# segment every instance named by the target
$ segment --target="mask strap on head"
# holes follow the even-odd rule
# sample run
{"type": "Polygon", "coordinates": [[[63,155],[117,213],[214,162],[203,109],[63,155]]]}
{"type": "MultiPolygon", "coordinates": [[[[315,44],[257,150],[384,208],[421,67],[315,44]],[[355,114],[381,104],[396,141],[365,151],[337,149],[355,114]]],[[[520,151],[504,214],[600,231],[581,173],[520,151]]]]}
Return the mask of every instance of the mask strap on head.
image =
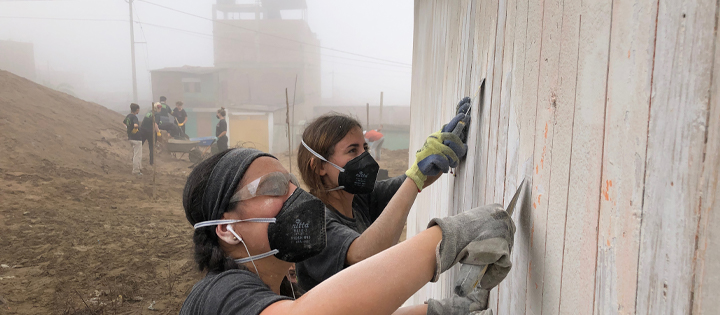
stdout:
{"type": "Polygon", "coordinates": [[[320,155],[306,144],[302,138],[301,141],[302,145],[314,155],[323,161],[324,161],[330,164],[342,172],[345,172],[345,169],[329,161],[320,155]]]}
{"type": "MultiPolygon", "coordinates": [[[[329,161],[320,155],[312,149],[305,143],[303,139],[301,139],[301,141],[302,145],[314,155],[323,161],[324,161],[330,164],[342,172],[345,172],[345,169],[329,161]]],[[[346,187],[342,186],[340,186],[327,190],[327,192],[331,192],[339,190],[342,190],[346,187]]]]}
{"type": "Polygon", "coordinates": [[[223,220],[213,220],[205,221],[197,223],[192,227],[195,229],[210,226],[228,224],[243,222],[267,223],[276,223],[276,218],[251,218],[252,219],[229,220],[231,219],[223,220]]]}
{"type": "Polygon", "coordinates": [[[237,263],[240,264],[248,262],[252,263],[259,277],[259,272],[255,264],[254,265],[254,260],[257,260],[271,256],[279,253],[279,250],[275,249],[265,253],[254,256],[250,254],[248,249],[244,241],[234,230],[230,224],[240,222],[272,223],[276,223],[276,218],[250,218],[252,219],[234,220],[212,220],[208,221],[200,222],[194,225],[194,229],[210,226],[228,224],[228,229],[243,245],[249,257],[233,260],[237,263]]]}

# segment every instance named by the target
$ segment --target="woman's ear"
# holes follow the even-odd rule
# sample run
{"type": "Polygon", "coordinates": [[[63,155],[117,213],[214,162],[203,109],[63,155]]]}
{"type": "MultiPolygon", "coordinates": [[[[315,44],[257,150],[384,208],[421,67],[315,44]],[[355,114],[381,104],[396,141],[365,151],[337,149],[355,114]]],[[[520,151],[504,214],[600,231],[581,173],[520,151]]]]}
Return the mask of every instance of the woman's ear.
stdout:
{"type": "MultiPolygon", "coordinates": [[[[233,245],[239,244],[242,240],[240,239],[231,232],[232,227],[230,225],[226,224],[216,225],[216,233],[219,239],[223,241],[228,244],[233,245]]],[[[240,235],[236,232],[237,235],[241,237],[241,235],[240,235]]]]}
{"type": "Polygon", "coordinates": [[[311,167],[315,172],[317,174],[320,176],[325,176],[327,173],[324,168],[324,165],[321,163],[320,167],[316,167],[317,164],[314,162],[316,162],[315,157],[311,157],[310,164],[311,162],[311,167]]]}

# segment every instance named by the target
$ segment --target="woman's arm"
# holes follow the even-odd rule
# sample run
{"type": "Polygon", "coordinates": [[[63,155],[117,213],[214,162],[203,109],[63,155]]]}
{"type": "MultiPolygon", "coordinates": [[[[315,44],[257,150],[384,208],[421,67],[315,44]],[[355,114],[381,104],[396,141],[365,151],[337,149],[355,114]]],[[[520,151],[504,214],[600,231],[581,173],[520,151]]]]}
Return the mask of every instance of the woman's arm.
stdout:
{"type": "MultiPolygon", "coordinates": [[[[435,250],[442,238],[442,231],[436,226],[422,232],[410,239],[369,258],[342,271],[317,286],[295,301],[282,301],[272,304],[260,314],[264,315],[289,314],[392,314],[413,294],[431,279],[436,269],[436,261],[435,250]]],[[[415,313],[399,313],[402,314],[425,314],[420,311],[422,307],[414,308],[415,313]]]]}
{"type": "Polygon", "coordinates": [[[417,305],[405,307],[400,308],[391,315],[426,315],[428,306],[427,304],[423,304],[421,305],[417,305]]]}
{"type": "Polygon", "coordinates": [[[352,243],[348,249],[346,257],[346,264],[351,265],[355,264],[397,244],[404,228],[410,209],[418,193],[416,186],[412,179],[406,178],[383,211],[373,224],[369,227],[356,239],[352,243]]]}

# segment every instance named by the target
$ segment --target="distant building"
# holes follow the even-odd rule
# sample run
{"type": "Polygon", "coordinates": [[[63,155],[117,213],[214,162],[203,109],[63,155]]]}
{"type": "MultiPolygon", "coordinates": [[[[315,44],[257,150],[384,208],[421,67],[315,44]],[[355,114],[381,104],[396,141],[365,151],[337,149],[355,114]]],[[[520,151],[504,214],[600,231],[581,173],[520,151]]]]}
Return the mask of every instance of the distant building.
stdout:
{"type": "Polygon", "coordinates": [[[34,47],[32,43],[27,43],[12,41],[6,41],[0,40],[0,69],[7,71],[30,80],[36,80],[36,68],[34,54],[34,47]]]}
{"type": "Polygon", "coordinates": [[[304,0],[264,0],[258,1],[220,0],[213,6],[215,67],[182,67],[151,70],[153,98],[157,100],[161,96],[166,96],[171,107],[177,100],[184,101],[189,118],[186,130],[191,137],[214,135],[215,113],[220,106],[227,108],[230,145],[244,145],[275,153],[287,151],[286,96],[285,91],[287,87],[289,102],[296,112],[290,118],[294,130],[298,121],[306,121],[313,117],[313,107],[320,101],[320,65],[319,40],[311,31],[306,19],[306,4],[304,0]]]}

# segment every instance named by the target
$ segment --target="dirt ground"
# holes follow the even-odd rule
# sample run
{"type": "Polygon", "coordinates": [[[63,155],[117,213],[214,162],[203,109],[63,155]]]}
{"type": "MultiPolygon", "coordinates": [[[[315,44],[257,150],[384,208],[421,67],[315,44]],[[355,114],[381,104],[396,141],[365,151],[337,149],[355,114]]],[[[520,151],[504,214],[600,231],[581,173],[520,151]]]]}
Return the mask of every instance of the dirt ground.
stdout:
{"type": "MultiPolygon", "coordinates": [[[[177,314],[192,285],[203,276],[196,271],[192,256],[192,228],[185,218],[181,200],[182,189],[191,164],[186,157],[180,160],[165,154],[158,155],[155,172],[147,163],[148,147],[144,146],[143,177],[131,176],[130,146],[121,123],[123,117],[104,108],[43,87],[0,70],[0,175],[0,314],[177,314]]],[[[408,150],[383,152],[382,168],[388,168],[391,176],[403,174],[407,166],[408,150]]],[[[288,165],[289,156],[278,156],[284,165],[288,165]]]]}

